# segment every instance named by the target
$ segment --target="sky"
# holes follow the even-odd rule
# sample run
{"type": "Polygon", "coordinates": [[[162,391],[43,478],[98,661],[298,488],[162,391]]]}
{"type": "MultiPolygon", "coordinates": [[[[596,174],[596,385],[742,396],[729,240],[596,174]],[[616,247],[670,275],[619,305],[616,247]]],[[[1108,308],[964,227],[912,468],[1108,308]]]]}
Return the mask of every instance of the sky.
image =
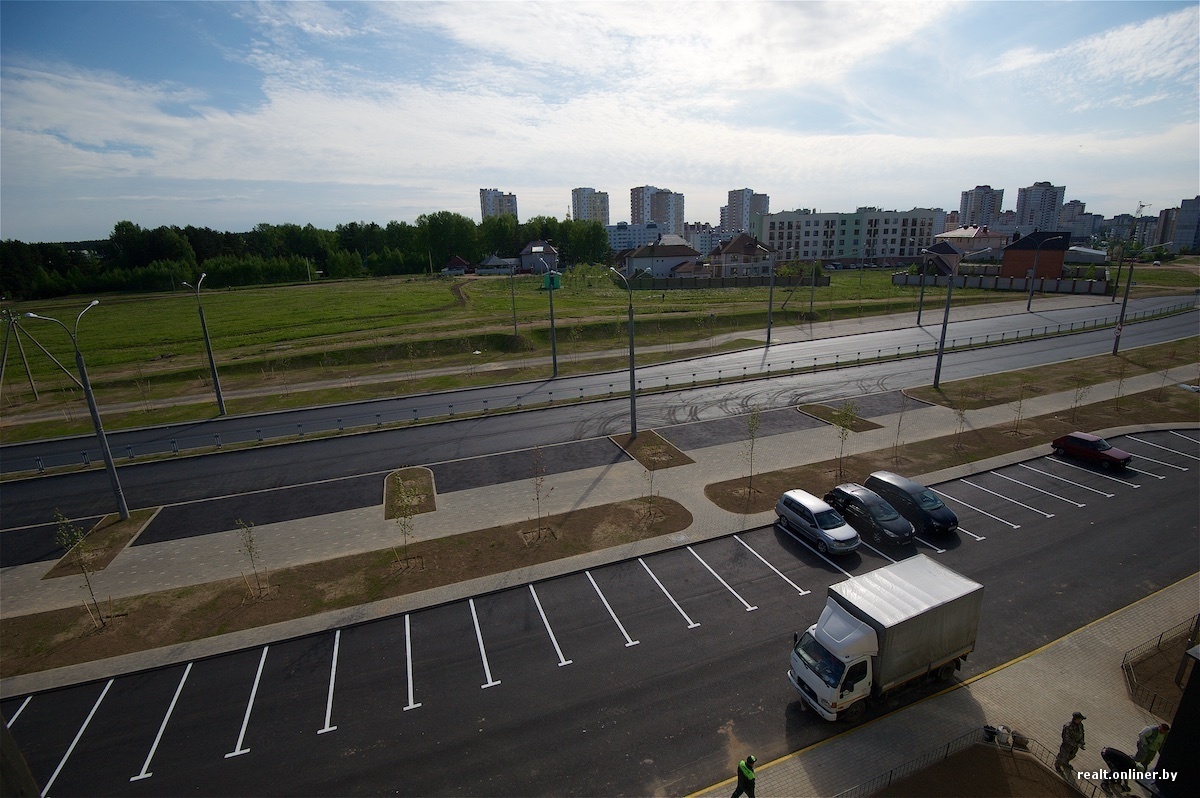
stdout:
{"type": "Polygon", "coordinates": [[[770,195],[770,209],[851,212],[860,207],[958,209],[961,192],[982,184],[1004,189],[1004,210],[1015,209],[1018,189],[1048,180],[1098,214],[1158,213],[1200,193],[1200,2],[1131,2],[535,2],[0,2],[0,238],[31,242],[105,239],[118,221],[245,231],[256,225],[408,221],[443,209],[480,219],[479,188],[516,194],[521,221],[536,215],[567,216],[575,186],[609,192],[612,223],[629,220],[629,189],[647,184],[685,194],[686,221],[717,223],[729,190],[747,188],[770,195]]]}

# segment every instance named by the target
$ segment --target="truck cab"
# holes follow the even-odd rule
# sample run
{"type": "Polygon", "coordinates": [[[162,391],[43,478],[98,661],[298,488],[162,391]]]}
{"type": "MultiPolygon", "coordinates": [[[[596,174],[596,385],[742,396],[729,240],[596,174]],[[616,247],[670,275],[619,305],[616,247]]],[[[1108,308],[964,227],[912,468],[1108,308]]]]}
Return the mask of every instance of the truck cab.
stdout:
{"type": "Polygon", "coordinates": [[[827,720],[837,720],[840,713],[849,711],[851,718],[861,715],[872,688],[872,657],[878,653],[877,637],[871,627],[857,620],[838,605],[830,603],[823,611],[820,620],[801,635],[796,635],[788,677],[810,708],[827,720]]]}

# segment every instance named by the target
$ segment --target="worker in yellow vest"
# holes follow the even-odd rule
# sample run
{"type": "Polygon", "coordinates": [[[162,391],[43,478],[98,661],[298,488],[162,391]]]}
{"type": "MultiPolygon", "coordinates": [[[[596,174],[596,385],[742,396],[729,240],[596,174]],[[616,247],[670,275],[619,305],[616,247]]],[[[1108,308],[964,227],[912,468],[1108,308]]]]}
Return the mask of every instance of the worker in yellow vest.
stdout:
{"type": "Polygon", "coordinates": [[[733,794],[732,798],[739,798],[739,796],[745,795],[749,798],[755,798],[755,776],[753,768],[757,758],[750,754],[746,759],[740,761],[738,765],[737,776],[737,789],[733,794]]]}

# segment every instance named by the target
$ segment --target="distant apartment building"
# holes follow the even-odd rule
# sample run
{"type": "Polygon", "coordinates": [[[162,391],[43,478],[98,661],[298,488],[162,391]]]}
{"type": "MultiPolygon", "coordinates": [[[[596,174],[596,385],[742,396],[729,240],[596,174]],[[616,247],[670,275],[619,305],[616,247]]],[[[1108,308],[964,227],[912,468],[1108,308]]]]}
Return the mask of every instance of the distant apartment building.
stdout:
{"type": "Polygon", "coordinates": [[[958,221],[960,225],[985,225],[994,226],[999,220],[1002,209],[1004,189],[993,189],[988,185],[982,185],[961,193],[958,221]]]}
{"type": "Polygon", "coordinates": [[[1016,209],[1017,225],[1021,233],[1026,235],[1036,230],[1048,231],[1057,229],[1059,216],[1064,206],[1065,186],[1055,186],[1048,182],[1037,182],[1032,186],[1018,189],[1018,197],[1016,209]]]}
{"type": "Polygon", "coordinates": [[[757,194],[751,189],[746,188],[728,191],[728,204],[720,209],[720,227],[723,232],[730,234],[749,231],[751,227],[751,219],[754,214],[765,215],[769,214],[769,196],[765,194],[757,194]]]}
{"type": "Polygon", "coordinates": [[[1182,200],[1175,220],[1174,229],[1167,245],[1170,250],[1175,253],[1200,253],[1200,195],[1192,199],[1186,199],[1182,200]]]}
{"type": "Polygon", "coordinates": [[[764,243],[777,253],[777,261],[808,260],[881,265],[912,261],[919,257],[920,250],[934,244],[936,235],[944,231],[946,212],[940,209],[916,208],[903,212],[863,206],[852,213],[819,213],[806,209],[768,214],[762,218],[764,243]]]}
{"type": "Polygon", "coordinates": [[[610,248],[616,253],[637,248],[657,241],[667,231],[665,227],[655,222],[632,224],[623,222],[605,227],[609,240],[610,248]]]}
{"type": "Polygon", "coordinates": [[[480,189],[481,219],[498,216],[509,215],[518,218],[517,199],[515,195],[510,193],[506,194],[495,188],[491,189],[480,189]]]}
{"type": "Polygon", "coordinates": [[[713,227],[710,223],[685,223],[684,228],[684,233],[682,237],[688,242],[691,247],[702,253],[710,252],[718,246],[722,238],[721,229],[713,227]]]}
{"type": "Polygon", "coordinates": [[[664,233],[682,236],[684,229],[684,195],[670,190],[647,185],[632,188],[630,192],[631,198],[630,223],[635,225],[655,222],[663,228],[664,233]]]}
{"type": "Polygon", "coordinates": [[[610,219],[609,204],[609,197],[607,192],[601,192],[589,187],[581,187],[572,190],[571,195],[572,219],[579,221],[596,221],[607,227],[610,219]]]}

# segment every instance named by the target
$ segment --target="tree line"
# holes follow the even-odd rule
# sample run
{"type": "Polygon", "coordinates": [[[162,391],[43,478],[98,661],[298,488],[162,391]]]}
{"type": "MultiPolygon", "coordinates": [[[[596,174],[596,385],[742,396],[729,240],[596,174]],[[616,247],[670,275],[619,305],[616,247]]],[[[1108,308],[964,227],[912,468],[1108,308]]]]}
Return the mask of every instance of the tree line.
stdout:
{"type": "Polygon", "coordinates": [[[491,254],[506,258],[516,257],[529,241],[544,240],[557,247],[561,264],[606,263],[610,255],[607,232],[600,223],[539,216],[519,224],[514,216],[489,217],[480,223],[458,213],[443,211],[419,216],[414,224],[392,220],[383,226],[373,222],[350,222],[329,230],[295,224],[257,224],[250,232],[220,232],[209,228],[163,226],[149,230],[129,221],[118,221],[108,239],[93,242],[27,243],[12,239],[0,242],[0,290],[5,298],[32,299],[72,294],[175,290],[184,281],[194,282],[202,271],[207,274],[205,285],[215,288],[313,280],[319,277],[346,278],[437,272],[456,255],[476,264],[491,254]]]}

